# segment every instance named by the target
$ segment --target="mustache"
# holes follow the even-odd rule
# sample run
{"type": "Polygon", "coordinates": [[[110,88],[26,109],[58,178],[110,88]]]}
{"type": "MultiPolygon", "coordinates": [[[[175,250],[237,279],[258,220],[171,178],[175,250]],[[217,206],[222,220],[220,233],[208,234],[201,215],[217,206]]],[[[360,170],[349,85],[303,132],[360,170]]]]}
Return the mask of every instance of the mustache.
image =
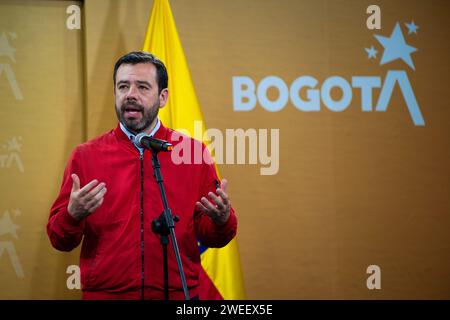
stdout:
{"type": "Polygon", "coordinates": [[[125,101],[121,106],[121,111],[124,112],[127,108],[132,107],[132,109],[143,112],[144,111],[144,107],[136,102],[134,101],[125,101]]]}

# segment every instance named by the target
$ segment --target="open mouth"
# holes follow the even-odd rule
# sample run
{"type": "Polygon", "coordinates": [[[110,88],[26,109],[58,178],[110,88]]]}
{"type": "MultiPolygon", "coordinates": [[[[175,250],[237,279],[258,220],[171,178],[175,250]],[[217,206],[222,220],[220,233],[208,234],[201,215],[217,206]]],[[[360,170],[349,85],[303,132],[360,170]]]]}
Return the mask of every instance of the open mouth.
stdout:
{"type": "Polygon", "coordinates": [[[127,105],[124,109],[124,115],[128,117],[136,117],[140,115],[142,113],[140,108],[132,105],[127,105]]]}

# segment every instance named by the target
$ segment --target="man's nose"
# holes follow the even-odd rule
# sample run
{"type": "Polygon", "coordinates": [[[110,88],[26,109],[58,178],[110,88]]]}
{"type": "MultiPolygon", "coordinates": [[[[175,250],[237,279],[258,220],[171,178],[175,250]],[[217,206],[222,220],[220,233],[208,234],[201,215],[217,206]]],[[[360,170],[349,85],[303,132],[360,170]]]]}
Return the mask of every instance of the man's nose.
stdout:
{"type": "Polygon", "coordinates": [[[137,100],[137,96],[138,92],[137,87],[133,85],[131,85],[126,95],[126,100],[137,100]]]}

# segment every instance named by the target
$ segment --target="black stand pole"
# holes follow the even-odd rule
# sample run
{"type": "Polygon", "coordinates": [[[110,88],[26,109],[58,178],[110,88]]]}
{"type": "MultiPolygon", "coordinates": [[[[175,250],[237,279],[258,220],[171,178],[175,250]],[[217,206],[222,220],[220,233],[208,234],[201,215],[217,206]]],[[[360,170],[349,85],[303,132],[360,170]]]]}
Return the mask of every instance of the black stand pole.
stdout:
{"type": "Polygon", "coordinates": [[[170,235],[182,283],[183,290],[185,296],[185,300],[190,300],[189,294],[180,256],[178,245],[176,239],[174,227],[174,220],[178,222],[178,216],[173,217],[167,201],[163,183],[163,180],[160,168],[160,163],[158,157],[158,150],[152,149],[152,164],[154,171],[154,176],[159,187],[161,197],[163,202],[164,210],[160,216],[152,222],[152,229],[155,234],[160,234],[161,238],[160,240],[163,250],[164,287],[164,292],[165,300],[169,300],[168,281],[168,266],[167,253],[168,235],[170,235]]]}

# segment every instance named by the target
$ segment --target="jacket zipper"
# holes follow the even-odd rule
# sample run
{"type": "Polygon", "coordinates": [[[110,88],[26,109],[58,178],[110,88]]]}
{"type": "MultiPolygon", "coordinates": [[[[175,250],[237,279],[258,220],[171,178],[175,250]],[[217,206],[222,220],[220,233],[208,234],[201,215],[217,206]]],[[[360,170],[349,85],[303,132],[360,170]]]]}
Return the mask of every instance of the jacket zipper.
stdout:
{"type": "Polygon", "coordinates": [[[140,215],[140,222],[141,220],[140,227],[141,225],[140,232],[140,236],[141,242],[140,240],[141,250],[141,299],[144,300],[144,173],[143,152],[139,149],[140,155],[140,168],[141,166],[140,175],[141,180],[140,203],[140,208],[141,206],[140,215]]]}

